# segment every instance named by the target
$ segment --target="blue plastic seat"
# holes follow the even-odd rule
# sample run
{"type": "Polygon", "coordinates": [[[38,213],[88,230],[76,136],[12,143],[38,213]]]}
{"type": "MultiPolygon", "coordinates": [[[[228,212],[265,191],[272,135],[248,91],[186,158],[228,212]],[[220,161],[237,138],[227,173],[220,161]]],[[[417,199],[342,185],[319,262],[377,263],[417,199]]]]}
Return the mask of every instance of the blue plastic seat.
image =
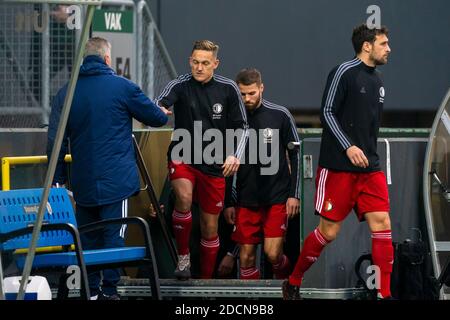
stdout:
{"type": "MultiPolygon", "coordinates": [[[[83,250],[84,262],[86,266],[97,265],[107,263],[118,263],[143,259],[146,255],[146,251],[144,247],[129,247],[125,248],[102,249],[90,250],[83,250]]],[[[33,267],[40,268],[48,267],[51,262],[51,266],[60,267],[71,265],[77,265],[77,259],[76,252],[63,252],[61,253],[51,253],[43,255],[39,254],[34,257],[33,267]]],[[[21,255],[16,261],[18,268],[23,269],[25,262],[25,256],[21,255]]]]}
{"type": "MultiPolygon", "coordinates": [[[[65,188],[51,188],[37,247],[56,247],[69,248],[73,244],[76,251],[51,252],[35,254],[32,268],[44,268],[65,267],[77,264],[80,268],[82,277],[82,296],[88,300],[90,296],[86,267],[97,270],[128,266],[144,265],[148,266],[152,298],[161,299],[160,287],[153,246],[148,225],[144,219],[137,217],[110,219],[82,226],[78,229],[72,204],[65,188]],[[89,250],[83,250],[80,239],[80,233],[87,232],[103,228],[106,224],[137,224],[144,236],[145,245],[137,247],[125,247],[89,250]]],[[[43,189],[23,189],[8,191],[0,191],[0,251],[22,249],[26,249],[30,246],[31,236],[38,211],[43,189]]],[[[16,260],[18,267],[23,269],[25,261],[25,255],[19,255],[16,260]]]]}

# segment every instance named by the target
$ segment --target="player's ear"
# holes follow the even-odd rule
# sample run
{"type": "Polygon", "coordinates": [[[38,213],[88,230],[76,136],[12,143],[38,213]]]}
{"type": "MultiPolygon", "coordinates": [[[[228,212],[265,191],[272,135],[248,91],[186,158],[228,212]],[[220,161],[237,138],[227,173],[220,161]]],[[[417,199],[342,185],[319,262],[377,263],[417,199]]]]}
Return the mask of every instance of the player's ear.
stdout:
{"type": "Polygon", "coordinates": [[[214,64],[213,67],[215,69],[219,66],[220,60],[217,58],[216,57],[213,63],[214,64]]]}
{"type": "Polygon", "coordinates": [[[364,52],[369,53],[371,50],[372,44],[370,42],[366,41],[364,43],[363,41],[362,49],[364,52]]]}
{"type": "Polygon", "coordinates": [[[109,54],[105,54],[104,59],[106,64],[110,67],[112,66],[111,56],[109,54]]]}

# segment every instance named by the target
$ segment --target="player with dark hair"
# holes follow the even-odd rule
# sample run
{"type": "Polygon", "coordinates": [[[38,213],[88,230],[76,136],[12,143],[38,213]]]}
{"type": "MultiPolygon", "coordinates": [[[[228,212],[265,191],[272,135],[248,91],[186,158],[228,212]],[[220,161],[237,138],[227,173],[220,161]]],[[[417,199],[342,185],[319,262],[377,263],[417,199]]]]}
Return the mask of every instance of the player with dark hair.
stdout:
{"type": "Polygon", "coordinates": [[[380,299],[387,299],[391,298],[390,287],[390,276],[392,271],[393,255],[388,189],[385,174],[381,171],[377,149],[377,140],[385,94],[383,84],[376,66],[386,64],[391,50],[388,44],[388,30],[384,27],[372,30],[365,25],[360,25],[353,30],[352,42],[356,53],[355,58],[336,67],[329,74],[322,101],[321,118],[323,129],[316,181],[315,211],[320,217],[319,226],[306,237],[301,252],[294,269],[288,280],[283,283],[283,299],[298,299],[303,275],[318,258],[325,246],[335,239],[345,218],[353,208],[360,221],[366,220],[371,231],[373,260],[380,270],[380,287],[377,294],[380,299]]]}
{"type": "Polygon", "coordinates": [[[263,242],[265,254],[271,264],[275,278],[282,279],[288,277],[290,270],[289,259],[283,253],[283,244],[289,219],[298,214],[300,201],[300,159],[298,150],[288,150],[288,144],[293,141],[299,142],[295,121],[289,111],[284,107],[272,103],[262,98],[264,87],[259,70],[251,68],[240,70],[236,78],[247,112],[249,128],[255,130],[257,139],[247,146],[245,159],[249,162],[241,164],[236,177],[236,203],[230,204],[226,200],[225,219],[230,223],[234,223],[236,227],[231,238],[240,245],[240,279],[260,279],[260,270],[256,264],[256,244],[263,242]],[[278,164],[278,168],[271,173],[265,174],[263,169],[268,166],[258,157],[256,163],[249,163],[252,156],[251,152],[261,154],[261,147],[278,164]]]}

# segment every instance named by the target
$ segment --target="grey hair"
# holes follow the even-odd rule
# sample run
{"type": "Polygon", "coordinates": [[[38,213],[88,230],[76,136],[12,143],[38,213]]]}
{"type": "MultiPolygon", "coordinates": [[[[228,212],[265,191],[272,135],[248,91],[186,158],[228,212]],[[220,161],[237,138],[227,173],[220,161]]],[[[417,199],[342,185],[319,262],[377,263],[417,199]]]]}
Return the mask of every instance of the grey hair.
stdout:
{"type": "Polygon", "coordinates": [[[110,54],[111,46],[111,45],[106,39],[99,37],[93,37],[88,40],[86,44],[85,49],[84,57],[86,57],[90,55],[95,55],[100,57],[103,59],[105,58],[106,54],[110,54]]]}

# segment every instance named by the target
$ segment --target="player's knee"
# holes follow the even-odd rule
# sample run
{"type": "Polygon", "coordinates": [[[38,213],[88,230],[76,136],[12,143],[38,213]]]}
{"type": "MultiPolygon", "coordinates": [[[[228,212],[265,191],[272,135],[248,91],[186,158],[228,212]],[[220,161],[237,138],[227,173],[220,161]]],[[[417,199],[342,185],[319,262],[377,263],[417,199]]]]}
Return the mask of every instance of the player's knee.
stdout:
{"type": "Polygon", "coordinates": [[[390,230],[391,228],[391,224],[389,214],[383,214],[383,216],[380,223],[383,228],[383,230],[390,230]]]}
{"type": "Polygon", "coordinates": [[[201,234],[204,239],[209,239],[216,238],[218,235],[217,228],[213,228],[209,227],[211,228],[203,228],[203,230],[201,230],[201,234]]]}
{"type": "Polygon", "coordinates": [[[268,250],[265,250],[265,253],[268,260],[271,264],[275,264],[279,262],[280,257],[282,253],[281,250],[281,248],[272,248],[268,250]]]}
{"type": "Polygon", "coordinates": [[[255,265],[256,257],[252,252],[241,252],[240,255],[240,264],[244,267],[248,267],[253,266],[255,265]]]}
{"type": "Polygon", "coordinates": [[[340,223],[338,222],[334,222],[321,218],[319,224],[318,229],[322,236],[327,240],[331,242],[331,241],[335,240],[340,230],[340,223]]]}
{"type": "Polygon", "coordinates": [[[324,232],[321,232],[327,241],[328,240],[330,242],[335,240],[337,238],[338,232],[339,231],[333,230],[328,230],[324,232]]]}
{"type": "Polygon", "coordinates": [[[192,193],[186,192],[187,193],[183,193],[177,194],[176,198],[177,206],[182,208],[183,211],[187,211],[190,210],[192,203],[192,193]]]}
{"type": "Polygon", "coordinates": [[[340,227],[335,227],[325,226],[321,225],[320,227],[319,225],[319,230],[322,236],[327,240],[331,242],[331,241],[335,240],[339,232],[340,227]]]}
{"type": "Polygon", "coordinates": [[[214,238],[218,236],[218,224],[212,221],[206,221],[201,219],[200,222],[201,234],[203,238],[208,239],[214,238]]]}
{"type": "Polygon", "coordinates": [[[378,213],[372,217],[371,226],[372,231],[376,231],[391,230],[391,223],[390,218],[388,213],[378,213]]]}

